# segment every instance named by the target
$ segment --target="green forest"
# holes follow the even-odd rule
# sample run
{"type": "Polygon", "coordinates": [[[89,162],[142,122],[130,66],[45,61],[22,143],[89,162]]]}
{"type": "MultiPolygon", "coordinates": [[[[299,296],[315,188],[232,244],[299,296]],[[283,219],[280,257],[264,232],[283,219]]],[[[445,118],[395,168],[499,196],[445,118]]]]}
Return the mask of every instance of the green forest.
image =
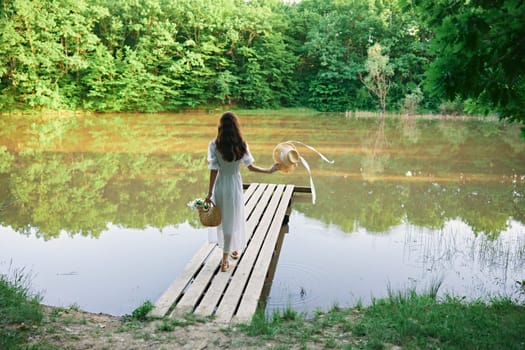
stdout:
{"type": "Polygon", "coordinates": [[[518,0],[425,1],[411,0],[307,0],[286,2],[282,0],[0,0],[0,111],[47,109],[107,112],[151,112],[237,106],[245,108],[307,107],[322,111],[378,110],[454,113],[497,114],[503,118],[523,122],[525,106],[525,3],[518,0]]]}

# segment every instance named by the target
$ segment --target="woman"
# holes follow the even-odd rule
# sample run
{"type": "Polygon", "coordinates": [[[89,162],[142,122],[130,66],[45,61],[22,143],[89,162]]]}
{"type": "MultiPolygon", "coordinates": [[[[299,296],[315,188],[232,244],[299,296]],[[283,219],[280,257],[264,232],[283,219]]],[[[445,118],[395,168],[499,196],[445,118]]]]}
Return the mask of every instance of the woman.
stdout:
{"type": "Polygon", "coordinates": [[[261,168],[253,164],[254,160],[249,150],[247,142],[243,140],[238,120],[233,112],[226,112],[221,116],[216,139],[210,142],[208,148],[208,160],[210,173],[209,190],[205,200],[208,203],[212,201],[221,208],[221,224],[217,229],[217,240],[223,251],[221,266],[221,271],[226,272],[229,268],[229,254],[232,253],[232,258],[237,259],[240,253],[246,246],[246,234],[242,180],[240,173],[241,164],[251,171],[270,174],[278,170],[280,165],[275,164],[270,168],[261,168]]]}

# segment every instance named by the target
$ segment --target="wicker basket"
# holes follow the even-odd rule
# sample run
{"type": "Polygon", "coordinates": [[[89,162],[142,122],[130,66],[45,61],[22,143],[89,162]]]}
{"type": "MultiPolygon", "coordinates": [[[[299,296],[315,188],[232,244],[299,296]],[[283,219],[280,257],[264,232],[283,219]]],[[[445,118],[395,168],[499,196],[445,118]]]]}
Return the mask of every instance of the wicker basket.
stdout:
{"type": "Polygon", "coordinates": [[[217,226],[221,224],[221,211],[219,206],[215,205],[215,203],[211,202],[209,207],[207,209],[201,208],[198,209],[200,221],[204,226],[207,226],[212,227],[217,226]]]}

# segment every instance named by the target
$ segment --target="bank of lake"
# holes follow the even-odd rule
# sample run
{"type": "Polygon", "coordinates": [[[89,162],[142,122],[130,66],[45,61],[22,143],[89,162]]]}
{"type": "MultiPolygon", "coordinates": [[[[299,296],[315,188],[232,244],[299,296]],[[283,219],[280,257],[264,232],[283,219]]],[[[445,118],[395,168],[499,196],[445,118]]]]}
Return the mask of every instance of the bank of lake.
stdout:
{"type": "Polygon", "coordinates": [[[334,305],[328,312],[318,312],[309,319],[290,309],[282,310],[271,315],[256,314],[249,324],[231,325],[219,324],[210,319],[202,319],[189,315],[181,319],[157,318],[148,318],[147,314],[153,305],[148,301],[133,311],[131,315],[120,317],[103,314],[87,313],[74,306],[66,308],[49,307],[39,304],[40,296],[32,294],[23,279],[0,276],[0,348],[8,350],[22,349],[43,350],[68,349],[267,349],[504,349],[523,349],[525,345],[525,305],[516,303],[506,298],[496,298],[490,302],[472,301],[466,302],[461,298],[449,296],[441,299],[436,298],[437,289],[421,295],[411,291],[391,293],[388,298],[374,300],[371,306],[364,307],[357,305],[351,308],[340,308],[334,305]]]}

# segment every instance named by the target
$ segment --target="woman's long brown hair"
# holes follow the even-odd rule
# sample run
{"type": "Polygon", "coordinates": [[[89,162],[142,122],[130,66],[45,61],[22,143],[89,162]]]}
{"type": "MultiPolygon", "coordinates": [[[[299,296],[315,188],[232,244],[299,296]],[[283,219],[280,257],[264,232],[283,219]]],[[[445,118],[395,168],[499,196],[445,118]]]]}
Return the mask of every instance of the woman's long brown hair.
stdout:
{"type": "Polygon", "coordinates": [[[240,128],[240,125],[237,118],[233,112],[225,112],[221,117],[216,140],[215,140],[217,149],[226,161],[232,161],[241,159],[243,157],[247,150],[246,142],[243,140],[240,128]]]}

